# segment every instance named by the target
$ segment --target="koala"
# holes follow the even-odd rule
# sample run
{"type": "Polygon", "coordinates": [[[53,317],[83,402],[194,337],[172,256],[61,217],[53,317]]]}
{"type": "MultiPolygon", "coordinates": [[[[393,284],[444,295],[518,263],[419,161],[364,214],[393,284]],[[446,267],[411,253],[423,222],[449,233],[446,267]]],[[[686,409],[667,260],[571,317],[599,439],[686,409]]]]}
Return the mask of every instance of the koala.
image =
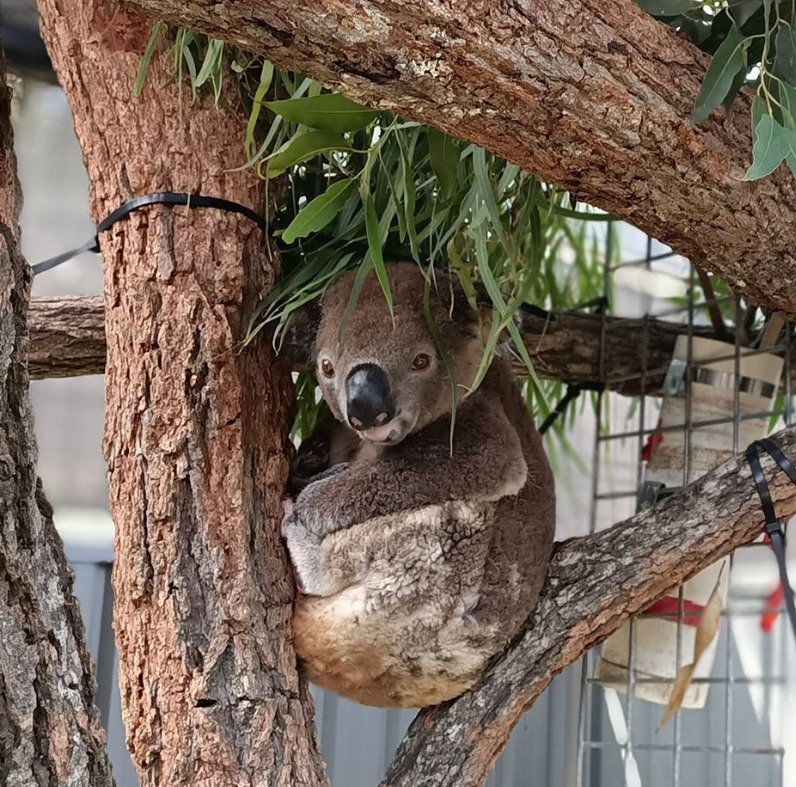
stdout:
{"type": "Polygon", "coordinates": [[[391,316],[375,275],[370,272],[350,316],[343,318],[354,284],[354,274],[345,275],[324,294],[315,344],[317,379],[327,408],[310,440],[299,449],[291,486],[296,499],[286,501],[282,528],[298,586],[293,621],[295,647],[303,670],[310,681],[363,704],[386,707],[426,707],[453,698],[473,685],[491,658],[502,651],[531,612],[546,577],[554,536],[555,496],[553,476],[538,434],[506,362],[495,358],[479,386],[473,389],[483,350],[483,325],[451,278],[438,272],[429,307],[447,363],[440,356],[423,310],[425,275],[413,262],[387,265],[395,316],[391,316]]]}

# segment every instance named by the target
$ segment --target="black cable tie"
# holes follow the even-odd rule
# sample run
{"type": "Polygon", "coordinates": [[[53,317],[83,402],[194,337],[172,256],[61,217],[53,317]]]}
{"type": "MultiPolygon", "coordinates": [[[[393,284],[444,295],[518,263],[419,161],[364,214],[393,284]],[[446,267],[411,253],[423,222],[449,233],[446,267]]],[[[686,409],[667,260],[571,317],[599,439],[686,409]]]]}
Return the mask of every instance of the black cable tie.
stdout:
{"type": "Polygon", "coordinates": [[[31,267],[33,277],[51,269],[86,251],[100,252],[99,235],[136,210],[153,205],[165,205],[170,207],[183,205],[189,208],[213,208],[242,215],[257,224],[263,232],[267,231],[267,223],[261,215],[251,208],[230,200],[196,194],[172,192],[157,192],[130,199],[108,215],[98,224],[95,237],[80,247],[49,258],[31,267]]]}
{"type": "Polygon", "coordinates": [[[576,383],[569,383],[564,395],[547,416],[539,427],[538,431],[542,435],[546,433],[557,419],[565,412],[570,403],[576,399],[583,391],[603,392],[605,388],[605,384],[600,381],[584,381],[576,383]]]}
{"type": "Polygon", "coordinates": [[[763,438],[750,444],[746,450],[746,456],[759,497],[765,520],[765,531],[769,537],[772,549],[778,564],[778,570],[783,590],[786,610],[796,637],[796,599],[788,574],[786,554],[786,537],[784,525],[776,515],[775,508],[760,460],[759,451],[765,451],[788,477],[796,485],[796,469],[777,444],[769,438],[763,438]]]}

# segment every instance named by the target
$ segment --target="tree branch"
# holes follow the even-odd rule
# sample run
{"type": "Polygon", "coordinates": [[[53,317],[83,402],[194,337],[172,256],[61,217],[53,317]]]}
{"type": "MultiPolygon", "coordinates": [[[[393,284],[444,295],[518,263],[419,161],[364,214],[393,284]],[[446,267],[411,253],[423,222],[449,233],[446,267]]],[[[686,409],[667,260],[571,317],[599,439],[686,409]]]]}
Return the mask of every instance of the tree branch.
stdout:
{"type": "Polygon", "coordinates": [[[52,298],[31,298],[28,316],[30,339],[28,358],[29,374],[34,379],[66,377],[104,373],[106,349],[104,308],[101,296],[86,297],[52,298]]]}
{"type": "MultiPolygon", "coordinates": [[[[605,343],[601,354],[602,317],[580,313],[563,312],[550,321],[524,314],[521,319],[521,332],[540,377],[574,382],[604,380],[610,389],[628,395],[640,394],[645,373],[644,391],[651,392],[658,390],[663,381],[677,335],[682,332],[683,326],[649,319],[637,320],[606,318],[605,343]]],[[[29,315],[30,336],[29,368],[32,378],[65,377],[103,373],[105,364],[104,308],[100,297],[38,298],[32,300],[29,315]]],[[[290,332],[280,352],[295,369],[308,368],[312,325],[306,333],[290,332]]],[[[520,377],[525,373],[524,366],[518,362],[515,369],[520,377]]]]}
{"type": "MultiPolygon", "coordinates": [[[[702,569],[762,534],[763,517],[746,462],[741,455],[728,461],[679,494],[642,513],[597,534],[559,544],[541,598],[523,633],[485,674],[475,688],[453,701],[418,714],[386,774],[384,785],[395,787],[415,785],[481,785],[507,742],[513,726],[534,703],[555,676],[648,605],[702,569]]],[[[780,517],[796,514],[796,487],[766,457],[765,470],[780,517]]],[[[774,437],[790,457],[796,456],[796,425],[774,437]]]]}
{"type": "Polygon", "coordinates": [[[697,127],[689,119],[709,56],[641,10],[632,0],[554,0],[544,3],[516,2],[486,6],[478,0],[441,3],[430,0],[340,0],[334,3],[312,0],[130,0],[156,16],[197,29],[263,55],[279,66],[298,70],[365,103],[390,110],[481,145],[546,180],[566,187],[577,199],[604,208],[668,244],[707,271],[719,273],[728,284],[757,303],[796,315],[796,187],[785,169],[764,180],[746,183],[742,177],[751,160],[748,93],[744,91],[730,117],[721,113],[697,127]]]}

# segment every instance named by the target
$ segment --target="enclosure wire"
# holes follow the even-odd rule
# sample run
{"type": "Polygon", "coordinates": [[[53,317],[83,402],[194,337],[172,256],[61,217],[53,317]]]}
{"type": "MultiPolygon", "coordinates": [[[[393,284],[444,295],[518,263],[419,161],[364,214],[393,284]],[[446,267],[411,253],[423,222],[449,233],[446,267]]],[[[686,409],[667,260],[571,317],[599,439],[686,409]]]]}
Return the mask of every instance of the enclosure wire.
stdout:
{"type": "MultiPolygon", "coordinates": [[[[641,455],[646,437],[660,431],[682,430],[684,451],[682,479],[685,486],[692,480],[691,459],[692,436],[695,429],[732,423],[732,442],[735,453],[741,450],[741,426],[744,421],[775,417],[790,425],[792,421],[791,341],[793,328],[788,324],[783,341],[772,347],[755,349],[741,346],[742,330],[740,300],[733,295],[697,299],[695,268],[689,263],[687,301],[686,305],[647,312],[641,322],[641,370],[637,374],[609,377],[605,368],[608,331],[622,327],[622,321],[603,312],[599,349],[599,378],[610,384],[639,380],[640,385],[636,430],[611,431],[603,418],[614,394],[598,394],[597,401],[589,518],[589,533],[597,530],[600,501],[638,497],[642,488],[644,469],[641,455]],[[693,418],[691,374],[697,319],[709,305],[732,305],[735,328],[734,351],[721,359],[734,361],[732,416],[703,419],[693,418]],[[661,378],[667,369],[649,366],[649,325],[652,318],[684,318],[687,338],[684,414],[684,424],[669,428],[646,425],[649,380],[661,378]],[[780,406],[775,399],[770,410],[752,413],[741,413],[741,359],[759,353],[781,352],[784,357],[783,401],[780,406]],[[637,490],[601,491],[601,445],[634,438],[638,455],[636,465],[637,490]]],[[[661,682],[635,675],[636,639],[634,623],[630,624],[628,662],[630,667],[624,687],[626,691],[625,708],[628,736],[625,744],[605,738],[611,734],[604,722],[603,705],[595,700],[595,693],[604,689],[591,679],[595,659],[593,651],[582,658],[578,726],[577,787],[602,787],[603,752],[615,751],[623,758],[638,752],[671,752],[672,787],[681,786],[682,753],[723,756],[723,780],[725,787],[732,787],[734,758],[740,755],[757,755],[775,759],[781,785],[784,765],[784,746],[741,746],[733,739],[734,687],[760,685],[765,689],[766,708],[770,710],[772,692],[785,690],[786,678],[769,671],[759,677],[734,675],[733,641],[730,623],[732,619],[760,615],[763,610],[735,608],[731,599],[722,614],[724,676],[693,679],[693,684],[724,686],[723,745],[696,745],[683,741],[680,712],[673,717],[673,743],[650,743],[634,740],[635,688],[637,684],[661,682]]],[[[652,254],[652,241],[648,238],[645,258],[611,264],[612,224],[607,227],[603,290],[606,298],[611,288],[611,275],[619,269],[633,265],[652,268],[652,264],[679,257],[671,252],[652,254]]],[[[680,588],[677,634],[677,671],[683,663],[683,596],[680,588]]],[[[778,625],[774,642],[778,652],[783,648],[782,627],[778,625]]],[[[719,697],[714,691],[708,698],[705,719],[712,701],[719,697]]],[[[741,549],[768,547],[759,541],[741,549]]],[[[643,787],[658,787],[661,781],[656,781],[643,787]]]]}

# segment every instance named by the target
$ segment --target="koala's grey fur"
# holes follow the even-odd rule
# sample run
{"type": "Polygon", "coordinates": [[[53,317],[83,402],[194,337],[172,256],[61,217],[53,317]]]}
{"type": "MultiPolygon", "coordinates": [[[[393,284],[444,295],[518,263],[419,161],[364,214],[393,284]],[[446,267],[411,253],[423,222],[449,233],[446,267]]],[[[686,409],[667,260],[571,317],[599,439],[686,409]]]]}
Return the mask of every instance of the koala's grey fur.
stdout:
{"type": "Polygon", "coordinates": [[[532,610],[546,575],[553,542],[555,505],[553,477],[538,434],[506,363],[496,358],[479,387],[469,394],[482,354],[482,331],[472,312],[458,304],[452,283],[441,274],[430,304],[459,389],[452,454],[450,444],[451,387],[423,313],[424,277],[416,265],[396,262],[388,267],[394,302],[393,322],[374,274],[369,275],[350,319],[342,321],[353,283],[352,275],[345,276],[325,294],[316,342],[319,385],[335,421],[324,418],[311,446],[331,466],[299,492],[294,504],[287,504],[283,529],[300,589],[294,613],[295,648],[310,681],[369,705],[417,707],[435,704],[460,694],[473,684],[490,658],[503,649],[532,610]],[[344,381],[350,369],[367,361],[385,369],[399,410],[388,442],[372,443],[345,425],[344,381]],[[411,360],[423,352],[433,359],[428,369],[414,372],[411,360]],[[320,372],[324,358],[335,367],[332,379],[320,372]]]}

